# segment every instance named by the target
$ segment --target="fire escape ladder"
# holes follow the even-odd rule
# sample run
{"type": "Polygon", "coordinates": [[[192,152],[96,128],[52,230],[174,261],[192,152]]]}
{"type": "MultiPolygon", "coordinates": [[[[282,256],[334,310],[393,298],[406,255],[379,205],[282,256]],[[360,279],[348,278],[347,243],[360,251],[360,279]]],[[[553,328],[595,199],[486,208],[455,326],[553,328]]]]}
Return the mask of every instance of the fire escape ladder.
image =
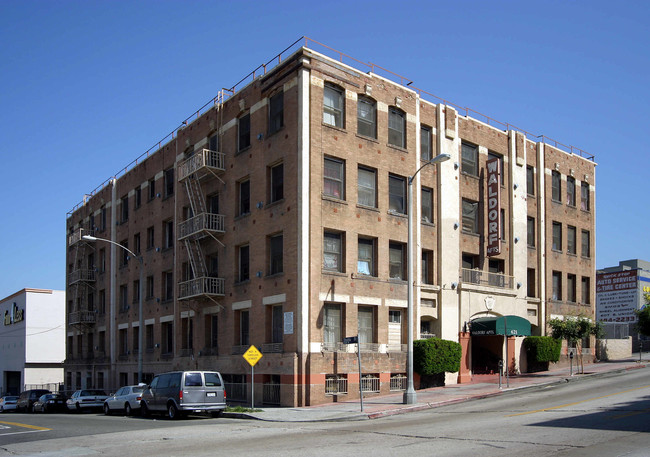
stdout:
{"type": "Polygon", "coordinates": [[[186,179],[185,184],[193,214],[195,216],[207,212],[204,198],[200,183],[198,179],[194,173],[186,179]]]}
{"type": "Polygon", "coordinates": [[[207,269],[204,258],[203,253],[199,240],[184,239],[184,242],[187,250],[190,263],[195,278],[207,277],[207,269]]]}

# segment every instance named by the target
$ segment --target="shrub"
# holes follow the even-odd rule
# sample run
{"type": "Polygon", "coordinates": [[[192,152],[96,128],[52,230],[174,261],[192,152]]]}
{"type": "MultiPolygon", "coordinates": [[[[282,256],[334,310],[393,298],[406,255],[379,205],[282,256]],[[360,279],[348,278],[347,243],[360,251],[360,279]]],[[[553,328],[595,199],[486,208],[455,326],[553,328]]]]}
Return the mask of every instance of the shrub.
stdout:
{"type": "Polygon", "coordinates": [[[530,336],[525,338],[523,344],[526,349],[529,361],[538,363],[551,362],[558,362],[561,353],[562,341],[549,336],[530,336]]]}
{"type": "Polygon", "coordinates": [[[414,370],[421,375],[431,375],[449,372],[458,372],[460,369],[460,363],[462,355],[462,348],[459,343],[438,338],[428,338],[430,339],[417,340],[413,342],[413,352],[414,370]]]}

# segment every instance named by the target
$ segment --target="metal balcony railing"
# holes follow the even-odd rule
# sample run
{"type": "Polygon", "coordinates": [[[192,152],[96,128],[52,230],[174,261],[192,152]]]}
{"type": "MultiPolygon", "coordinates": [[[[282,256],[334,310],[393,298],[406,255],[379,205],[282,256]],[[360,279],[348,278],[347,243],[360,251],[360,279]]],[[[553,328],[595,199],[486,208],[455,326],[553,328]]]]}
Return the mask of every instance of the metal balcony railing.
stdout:
{"type": "Polygon", "coordinates": [[[474,269],[464,269],[461,270],[461,281],[465,283],[509,289],[513,289],[514,283],[514,277],[499,273],[492,273],[474,269]]]}
{"type": "Polygon", "coordinates": [[[71,285],[81,281],[86,282],[95,282],[95,269],[78,269],[80,270],[75,270],[71,272],[68,276],[68,285],[71,285]]]}
{"type": "Polygon", "coordinates": [[[283,351],[283,343],[268,343],[266,344],[262,344],[261,347],[261,351],[263,354],[266,353],[282,353],[283,351]]]}
{"type": "Polygon", "coordinates": [[[406,375],[402,374],[394,374],[396,375],[391,375],[390,380],[390,391],[401,391],[406,390],[407,383],[407,379],[406,375]]]}
{"type": "Polygon", "coordinates": [[[281,385],[274,383],[265,383],[263,386],[263,403],[270,405],[280,405],[280,395],[281,385]]]}
{"type": "Polygon", "coordinates": [[[206,176],[211,174],[216,175],[225,172],[225,154],[221,152],[213,151],[206,149],[198,150],[190,157],[178,165],[178,180],[182,181],[186,179],[191,175],[196,173],[202,176],[206,176]]]}
{"type": "Polygon", "coordinates": [[[201,277],[179,283],[179,300],[187,300],[195,297],[208,296],[214,296],[223,297],[225,294],[225,281],[223,278],[201,277]]]}
{"type": "Polygon", "coordinates": [[[228,401],[245,401],[247,398],[247,393],[250,389],[249,385],[246,383],[224,382],[224,386],[226,391],[228,401]]]}
{"type": "Polygon", "coordinates": [[[86,311],[77,311],[69,313],[68,318],[68,322],[70,325],[81,324],[92,324],[96,323],[97,313],[94,311],[90,311],[84,310],[86,311]]]}
{"type": "Polygon", "coordinates": [[[348,381],[346,377],[339,376],[333,375],[326,375],[325,386],[325,395],[348,394],[348,381]]]}
{"type": "Polygon", "coordinates": [[[74,231],[75,232],[68,236],[68,246],[71,246],[81,241],[83,235],[89,235],[93,236],[95,231],[79,228],[78,229],[74,231]]]}
{"type": "Polygon", "coordinates": [[[178,228],[179,237],[177,238],[180,240],[196,235],[203,234],[221,234],[225,233],[225,218],[223,215],[211,213],[201,213],[183,222],[179,223],[178,228]]]}
{"type": "Polygon", "coordinates": [[[380,380],[378,376],[374,375],[364,375],[361,379],[361,392],[380,392],[380,380]]]}

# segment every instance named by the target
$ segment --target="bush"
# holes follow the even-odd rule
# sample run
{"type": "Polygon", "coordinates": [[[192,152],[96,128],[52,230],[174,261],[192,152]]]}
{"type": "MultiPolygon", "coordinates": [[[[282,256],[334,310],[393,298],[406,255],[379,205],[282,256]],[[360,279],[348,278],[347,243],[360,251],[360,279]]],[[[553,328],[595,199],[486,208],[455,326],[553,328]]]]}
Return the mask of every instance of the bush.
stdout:
{"type": "Polygon", "coordinates": [[[527,352],[529,362],[543,363],[548,362],[557,362],[560,358],[562,343],[562,341],[549,336],[529,336],[524,339],[524,346],[527,352]]]}
{"type": "Polygon", "coordinates": [[[462,348],[459,343],[438,338],[428,338],[430,339],[417,340],[413,342],[413,352],[414,370],[422,376],[438,374],[448,372],[458,372],[460,369],[460,363],[462,355],[462,348]]]}

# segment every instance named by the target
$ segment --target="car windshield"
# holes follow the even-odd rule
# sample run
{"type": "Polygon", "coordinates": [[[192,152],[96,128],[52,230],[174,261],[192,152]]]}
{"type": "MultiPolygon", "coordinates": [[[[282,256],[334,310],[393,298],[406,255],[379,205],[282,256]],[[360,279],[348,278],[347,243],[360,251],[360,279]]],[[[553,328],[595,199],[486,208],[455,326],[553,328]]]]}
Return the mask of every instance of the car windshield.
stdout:
{"type": "Polygon", "coordinates": [[[81,395],[84,396],[104,396],[106,395],[104,391],[100,390],[85,390],[87,391],[83,391],[81,395]]]}
{"type": "Polygon", "coordinates": [[[7,396],[6,398],[5,396],[5,401],[14,401],[18,399],[18,396],[7,396]]]}

